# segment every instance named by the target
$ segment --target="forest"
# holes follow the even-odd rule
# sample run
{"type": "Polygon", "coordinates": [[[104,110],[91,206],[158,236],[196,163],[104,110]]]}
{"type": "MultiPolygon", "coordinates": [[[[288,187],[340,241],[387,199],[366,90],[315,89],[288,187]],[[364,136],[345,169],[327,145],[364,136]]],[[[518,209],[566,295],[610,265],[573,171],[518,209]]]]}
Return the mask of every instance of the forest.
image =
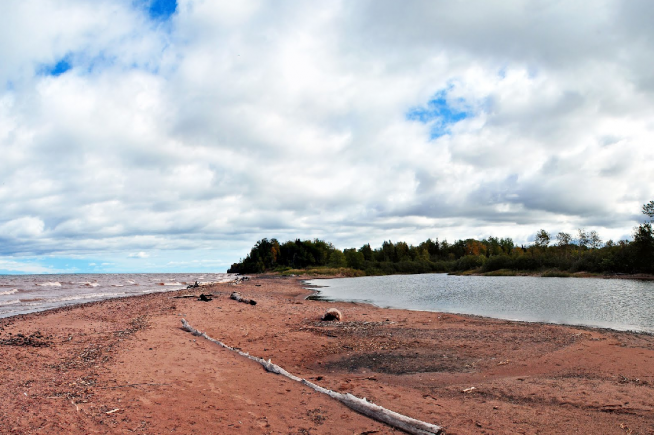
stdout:
{"type": "Polygon", "coordinates": [[[580,229],[574,234],[562,232],[551,234],[542,228],[536,232],[534,242],[528,246],[516,246],[511,238],[500,238],[490,237],[480,240],[472,239],[458,240],[449,244],[447,240],[429,239],[415,246],[402,242],[384,241],[382,246],[374,249],[368,244],[355,248],[339,250],[330,243],[319,239],[286,241],[282,243],[273,238],[259,240],[244,259],[230,267],[229,273],[241,273],[284,272],[302,270],[335,270],[350,276],[426,273],[437,272],[460,273],[480,273],[488,275],[510,275],[520,273],[539,273],[545,276],[568,276],[577,272],[608,274],[654,274],[654,234],[652,228],[652,219],[654,215],[654,200],[642,206],[642,212],[651,219],[634,228],[633,240],[603,241],[597,232],[580,229]]]}

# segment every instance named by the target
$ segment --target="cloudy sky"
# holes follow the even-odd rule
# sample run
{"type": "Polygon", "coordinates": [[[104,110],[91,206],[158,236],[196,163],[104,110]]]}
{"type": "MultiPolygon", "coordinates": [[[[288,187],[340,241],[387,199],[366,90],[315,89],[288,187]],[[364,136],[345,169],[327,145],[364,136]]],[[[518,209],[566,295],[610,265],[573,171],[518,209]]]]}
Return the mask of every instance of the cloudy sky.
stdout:
{"type": "Polygon", "coordinates": [[[322,238],[341,248],[403,240],[415,244],[429,237],[453,241],[460,238],[511,237],[518,243],[529,243],[538,229],[557,231],[597,230],[604,240],[629,238],[634,226],[644,220],[639,208],[654,197],[654,26],[654,2],[633,0],[552,1],[486,0],[481,1],[329,0],[319,2],[246,0],[8,0],[0,17],[0,273],[163,271],[222,271],[245,255],[259,238],[322,238]]]}

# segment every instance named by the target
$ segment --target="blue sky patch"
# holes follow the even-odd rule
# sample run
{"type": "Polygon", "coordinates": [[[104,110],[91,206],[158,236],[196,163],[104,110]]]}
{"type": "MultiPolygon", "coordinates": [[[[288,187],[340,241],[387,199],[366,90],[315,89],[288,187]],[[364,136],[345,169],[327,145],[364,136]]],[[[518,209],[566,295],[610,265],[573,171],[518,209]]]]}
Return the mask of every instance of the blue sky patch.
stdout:
{"type": "Polygon", "coordinates": [[[420,122],[426,124],[431,124],[432,128],[430,136],[432,140],[449,133],[449,127],[454,124],[470,116],[469,112],[463,109],[466,105],[464,99],[459,99],[455,100],[449,99],[446,90],[441,90],[435,94],[425,107],[417,107],[410,109],[406,116],[408,120],[420,122]]]}
{"type": "Polygon", "coordinates": [[[66,56],[53,64],[47,65],[42,66],[41,73],[45,75],[55,76],[59,76],[70,70],[72,67],[69,56],[66,56]]]}
{"type": "Polygon", "coordinates": [[[177,6],[177,0],[151,0],[149,4],[148,11],[151,18],[157,20],[167,20],[176,12],[177,6]]]}

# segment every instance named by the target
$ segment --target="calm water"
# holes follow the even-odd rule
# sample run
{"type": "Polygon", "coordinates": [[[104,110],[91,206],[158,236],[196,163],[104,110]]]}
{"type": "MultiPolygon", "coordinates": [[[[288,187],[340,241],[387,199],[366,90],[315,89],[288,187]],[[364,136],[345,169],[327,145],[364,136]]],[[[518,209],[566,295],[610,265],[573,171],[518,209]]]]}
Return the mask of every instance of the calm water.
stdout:
{"type": "Polygon", "coordinates": [[[59,275],[0,275],[0,318],[50,309],[68,305],[101,300],[111,298],[129,296],[182,289],[196,281],[201,283],[212,282],[223,282],[233,280],[235,275],[222,273],[210,274],[81,274],[59,275]]]}
{"type": "Polygon", "coordinates": [[[364,302],[384,307],[478,315],[502,319],[592,326],[654,333],[654,282],[629,280],[522,277],[449,276],[445,274],[425,274],[315,280],[306,281],[311,285],[324,287],[319,289],[319,297],[331,300],[354,301],[364,302]]]}

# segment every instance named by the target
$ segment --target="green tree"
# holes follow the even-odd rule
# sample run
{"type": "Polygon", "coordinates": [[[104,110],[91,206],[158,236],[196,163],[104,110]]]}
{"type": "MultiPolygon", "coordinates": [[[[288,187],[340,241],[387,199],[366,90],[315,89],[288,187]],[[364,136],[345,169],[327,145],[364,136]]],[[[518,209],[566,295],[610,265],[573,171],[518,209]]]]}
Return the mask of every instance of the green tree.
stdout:
{"type": "Polygon", "coordinates": [[[360,252],[363,256],[365,261],[372,261],[373,259],[373,251],[369,243],[368,243],[359,248],[358,252],[360,252]]]}
{"type": "Polygon", "coordinates": [[[343,251],[346,260],[347,266],[351,268],[356,269],[362,270],[364,266],[365,258],[363,253],[356,250],[357,249],[351,248],[353,249],[346,249],[343,251]]]}
{"type": "Polygon", "coordinates": [[[588,236],[590,247],[593,249],[599,249],[602,245],[602,240],[599,235],[595,230],[591,230],[588,236]]]}
{"type": "Polygon", "coordinates": [[[507,237],[508,238],[503,238],[499,240],[503,252],[508,255],[511,255],[515,246],[513,241],[512,239],[507,237]]]}
{"type": "Polygon", "coordinates": [[[423,242],[419,246],[420,249],[426,249],[429,255],[431,260],[437,259],[440,253],[440,245],[438,239],[434,241],[430,238],[423,242]]]}
{"type": "Polygon", "coordinates": [[[562,247],[566,247],[571,244],[572,240],[572,236],[568,233],[563,232],[559,232],[556,237],[557,241],[557,246],[562,247]]]}
{"type": "Polygon", "coordinates": [[[329,257],[329,261],[328,265],[331,267],[338,268],[343,267],[347,267],[347,261],[345,256],[343,252],[337,249],[333,250],[335,251],[332,251],[329,257]]]}
{"type": "Polygon", "coordinates": [[[654,218],[654,200],[653,200],[648,203],[644,204],[642,208],[642,213],[650,217],[650,218],[654,218]]]}
{"type": "Polygon", "coordinates": [[[395,262],[409,261],[411,260],[410,249],[406,242],[399,242],[395,244],[395,262]]]}
{"type": "Polygon", "coordinates": [[[579,247],[583,248],[587,248],[589,246],[590,242],[590,241],[588,233],[586,233],[585,229],[578,229],[577,243],[579,247]]]}
{"type": "Polygon", "coordinates": [[[645,272],[650,273],[654,272],[654,234],[651,223],[643,223],[637,227],[634,233],[634,240],[633,244],[636,252],[636,265],[640,272],[645,272]]]}
{"type": "Polygon", "coordinates": [[[551,239],[550,235],[546,230],[542,229],[536,233],[535,239],[535,243],[534,241],[535,246],[542,248],[546,248],[549,244],[551,239]]]}

